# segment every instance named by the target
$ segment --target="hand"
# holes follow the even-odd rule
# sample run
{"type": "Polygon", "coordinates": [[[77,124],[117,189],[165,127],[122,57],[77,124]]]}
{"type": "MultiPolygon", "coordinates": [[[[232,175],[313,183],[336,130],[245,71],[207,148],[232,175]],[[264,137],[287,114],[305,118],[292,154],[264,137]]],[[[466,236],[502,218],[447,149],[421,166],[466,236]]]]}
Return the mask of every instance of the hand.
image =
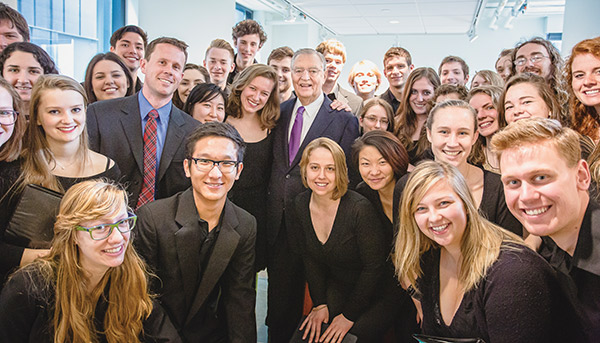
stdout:
{"type": "Polygon", "coordinates": [[[336,99],[330,105],[332,109],[340,111],[343,110],[350,112],[352,112],[351,108],[350,107],[347,103],[344,103],[337,99],[336,99]]]}
{"type": "Polygon", "coordinates": [[[321,338],[320,342],[329,343],[337,343],[341,342],[354,323],[343,316],[343,313],[334,318],[331,324],[323,334],[321,338]]]}
{"type": "Polygon", "coordinates": [[[328,323],[329,314],[327,305],[323,304],[325,305],[320,305],[314,308],[304,321],[301,326],[299,330],[303,330],[306,326],[306,330],[304,331],[303,340],[309,335],[309,343],[313,343],[313,337],[315,343],[319,340],[321,328],[323,322],[328,323]]]}
{"type": "Polygon", "coordinates": [[[24,249],[22,257],[20,263],[20,267],[22,267],[32,262],[37,258],[39,257],[43,257],[49,254],[50,250],[48,249],[31,249],[28,248],[24,249]]]}
{"type": "Polygon", "coordinates": [[[417,324],[422,324],[423,317],[423,313],[422,306],[419,300],[417,300],[411,297],[417,311],[416,320],[417,324]]]}

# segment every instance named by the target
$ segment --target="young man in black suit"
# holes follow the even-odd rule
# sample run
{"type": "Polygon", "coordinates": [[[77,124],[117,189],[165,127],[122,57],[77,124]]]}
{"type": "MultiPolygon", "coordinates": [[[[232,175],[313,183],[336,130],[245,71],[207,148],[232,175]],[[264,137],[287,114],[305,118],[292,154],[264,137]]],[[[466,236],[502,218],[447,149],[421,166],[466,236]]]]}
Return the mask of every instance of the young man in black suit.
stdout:
{"type": "Polygon", "coordinates": [[[585,329],[589,342],[600,342],[600,205],[587,193],[591,180],[590,172],[587,162],[581,158],[580,135],[570,128],[562,128],[558,121],[538,118],[522,119],[512,124],[493,138],[492,143],[494,149],[499,152],[499,158],[506,203],[509,209],[531,235],[525,240],[541,254],[557,272],[558,279],[580,315],[579,321],[585,329]]]}
{"type": "Polygon", "coordinates": [[[181,167],[184,159],[184,138],[200,124],[190,116],[173,106],[172,97],[183,76],[183,68],[187,60],[186,44],[174,38],[161,37],[151,42],[140,65],[146,77],[142,90],[136,94],[128,97],[97,102],[87,108],[87,125],[91,149],[109,157],[117,163],[130,193],[130,206],[137,207],[149,201],[170,196],[189,187],[190,183],[181,167]],[[150,169],[149,158],[144,157],[145,140],[144,135],[152,119],[156,122],[153,127],[155,134],[155,153],[152,159],[155,172],[152,181],[147,176],[150,169]],[[143,190],[147,191],[145,201],[138,201],[143,190]],[[152,113],[157,113],[157,118],[153,117],[152,113]]]}
{"type": "Polygon", "coordinates": [[[186,145],[186,157],[182,166],[191,182],[191,188],[165,199],[158,200],[140,208],[138,212],[138,224],[134,243],[137,250],[158,277],[153,288],[171,320],[185,342],[256,342],[255,299],[256,295],[253,287],[256,228],[256,221],[251,215],[228,200],[227,194],[242,171],[243,167],[242,159],[245,147],[244,140],[230,124],[211,122],[198,127],[190,136],[186,145]]]}
{"type": "Polygon", "coordinates": [[[351,145],[358,136],[358,122],[351,112],[334,110],[331,106],[332,101],[323,93],[322,88],[325,78],[324,72],[326,68],[325,57],[314,49],[299,49],[292,58],[292,81],[297,98],[284,102],[281,106],[281,117],[273,131],[273,162],[268,190],[267,209],[269,214],[268,231],[268,267],[269,279],[267,325],[269,326],[269,341],[273,343],[288,342],[301,318],[305,283],[300,252],[294,247],[299,233],[290,231],[291,226],[286,223],[285,210],[292,204],[295,197],[305,189],[302,183],[299,164],[304,148],[313,140],[319,137],[327,137],[337,142],[343,149],[348,159],[351,151],[351,145]]]}

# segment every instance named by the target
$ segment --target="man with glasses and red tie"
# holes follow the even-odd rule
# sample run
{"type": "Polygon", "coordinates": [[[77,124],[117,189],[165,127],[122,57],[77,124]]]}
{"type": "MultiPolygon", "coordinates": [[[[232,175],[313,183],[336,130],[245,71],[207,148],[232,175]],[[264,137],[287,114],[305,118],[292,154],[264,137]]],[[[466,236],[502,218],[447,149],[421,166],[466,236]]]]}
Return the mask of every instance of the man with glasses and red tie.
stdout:
{"type": "Polygon", "coordinates": [[[123,175],[123,181],[130,195],[130,207],[137,208],[153,200],[170,196],[189,187],[189,181],[185,176],[182,167],[184,156],[184,138],[200,124],[191,117],[172,105],[172,97],[183,77],[183,71],[187,58],[187,44],[174,38],[163,37],[153,40],[147,47],[144,58],[140,62],[141,71],[145,74],[144,84],[141,91],[129,97],[96,102],[88,107],[86,120],[89,134],[90,148],[111,158],[116,162],[123,175]]]}
{"type": "Polygon", "coordinates": [[[186,156],[182,168],[191,182],[191,187],[171,197],[157,200],[139,208],[137,232],[134,241],[136,249],[148,264],[151,271],[158,277],[152,288],[184,342],[256,342],[255,298],[256,294],[253,287],[256,231],[256,221],[254,217],[228,200],[227,194],[242,171],[245,143],[233,126],[225,123],[209,122],[197,128],[189,137],[186,146],[186,156]]]}
{"type": "Polygon", "coordinates": [[[359,134],[357,118],[353,116],[351,112],[334,110],[331,106],[332,101],[324,95],[322,88],[325,78],[326,61],[322,54],[313,49],[299,49],[292,58],[292,82],[297,98],[286,101],[281,106],[281,116],[277,125],[273,130],[273,162],[270,181],[268,188],[267,210],[269,217],[267,237],[268,241],[268,303],[267,324],[269,328],[269,342],[276,343],[289,341],[302,315],[305,282],[301,257],[294,243],[298,241],[297,232],[293,232],[291,223],[286,223],[286,208],[292,204],[294,198],[305,189],[301,180],[299,163],[306,145],[318,137],[327,137],[337,142],[349,158],[352,144],[359,134]]]}

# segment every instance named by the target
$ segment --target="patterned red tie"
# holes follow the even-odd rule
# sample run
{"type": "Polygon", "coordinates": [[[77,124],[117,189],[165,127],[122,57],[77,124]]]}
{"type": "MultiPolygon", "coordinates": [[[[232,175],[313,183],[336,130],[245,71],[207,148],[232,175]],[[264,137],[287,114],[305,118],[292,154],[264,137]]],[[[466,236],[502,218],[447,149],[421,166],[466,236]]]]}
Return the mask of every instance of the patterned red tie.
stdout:
{"type": "Polygon", "coordinates": [[[136,208],[138,208],[143,205],[154,200],[156,173],[157,132],[157,122],[158,112],[154,109],[148,113],[148,118],[145,127],[143,139],[144,144],[143,159],[143,185],[138,200],[136,208]]]}

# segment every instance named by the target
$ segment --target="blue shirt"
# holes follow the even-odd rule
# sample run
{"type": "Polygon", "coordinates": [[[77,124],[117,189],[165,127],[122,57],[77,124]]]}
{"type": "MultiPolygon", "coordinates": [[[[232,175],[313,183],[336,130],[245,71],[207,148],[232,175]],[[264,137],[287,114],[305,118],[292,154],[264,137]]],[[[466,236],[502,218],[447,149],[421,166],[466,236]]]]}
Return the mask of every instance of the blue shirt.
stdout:
{"type": "MultiPolygon", "coordinates": [[[[156,109],[159,115],[157,119],[157,156],[156,170],[157,182],[158,180],[158,173],[160,165],[161,157],[166,137],[172,105],[171,100],[167,104],[160,108],[156,109]]],[[[154,109],[152,106],[144,96],[141,90],[138,94],[138,100],[142,123],[142,137],[143,137],[145,128],[148,118],[148,113],[154,109]]]]}

